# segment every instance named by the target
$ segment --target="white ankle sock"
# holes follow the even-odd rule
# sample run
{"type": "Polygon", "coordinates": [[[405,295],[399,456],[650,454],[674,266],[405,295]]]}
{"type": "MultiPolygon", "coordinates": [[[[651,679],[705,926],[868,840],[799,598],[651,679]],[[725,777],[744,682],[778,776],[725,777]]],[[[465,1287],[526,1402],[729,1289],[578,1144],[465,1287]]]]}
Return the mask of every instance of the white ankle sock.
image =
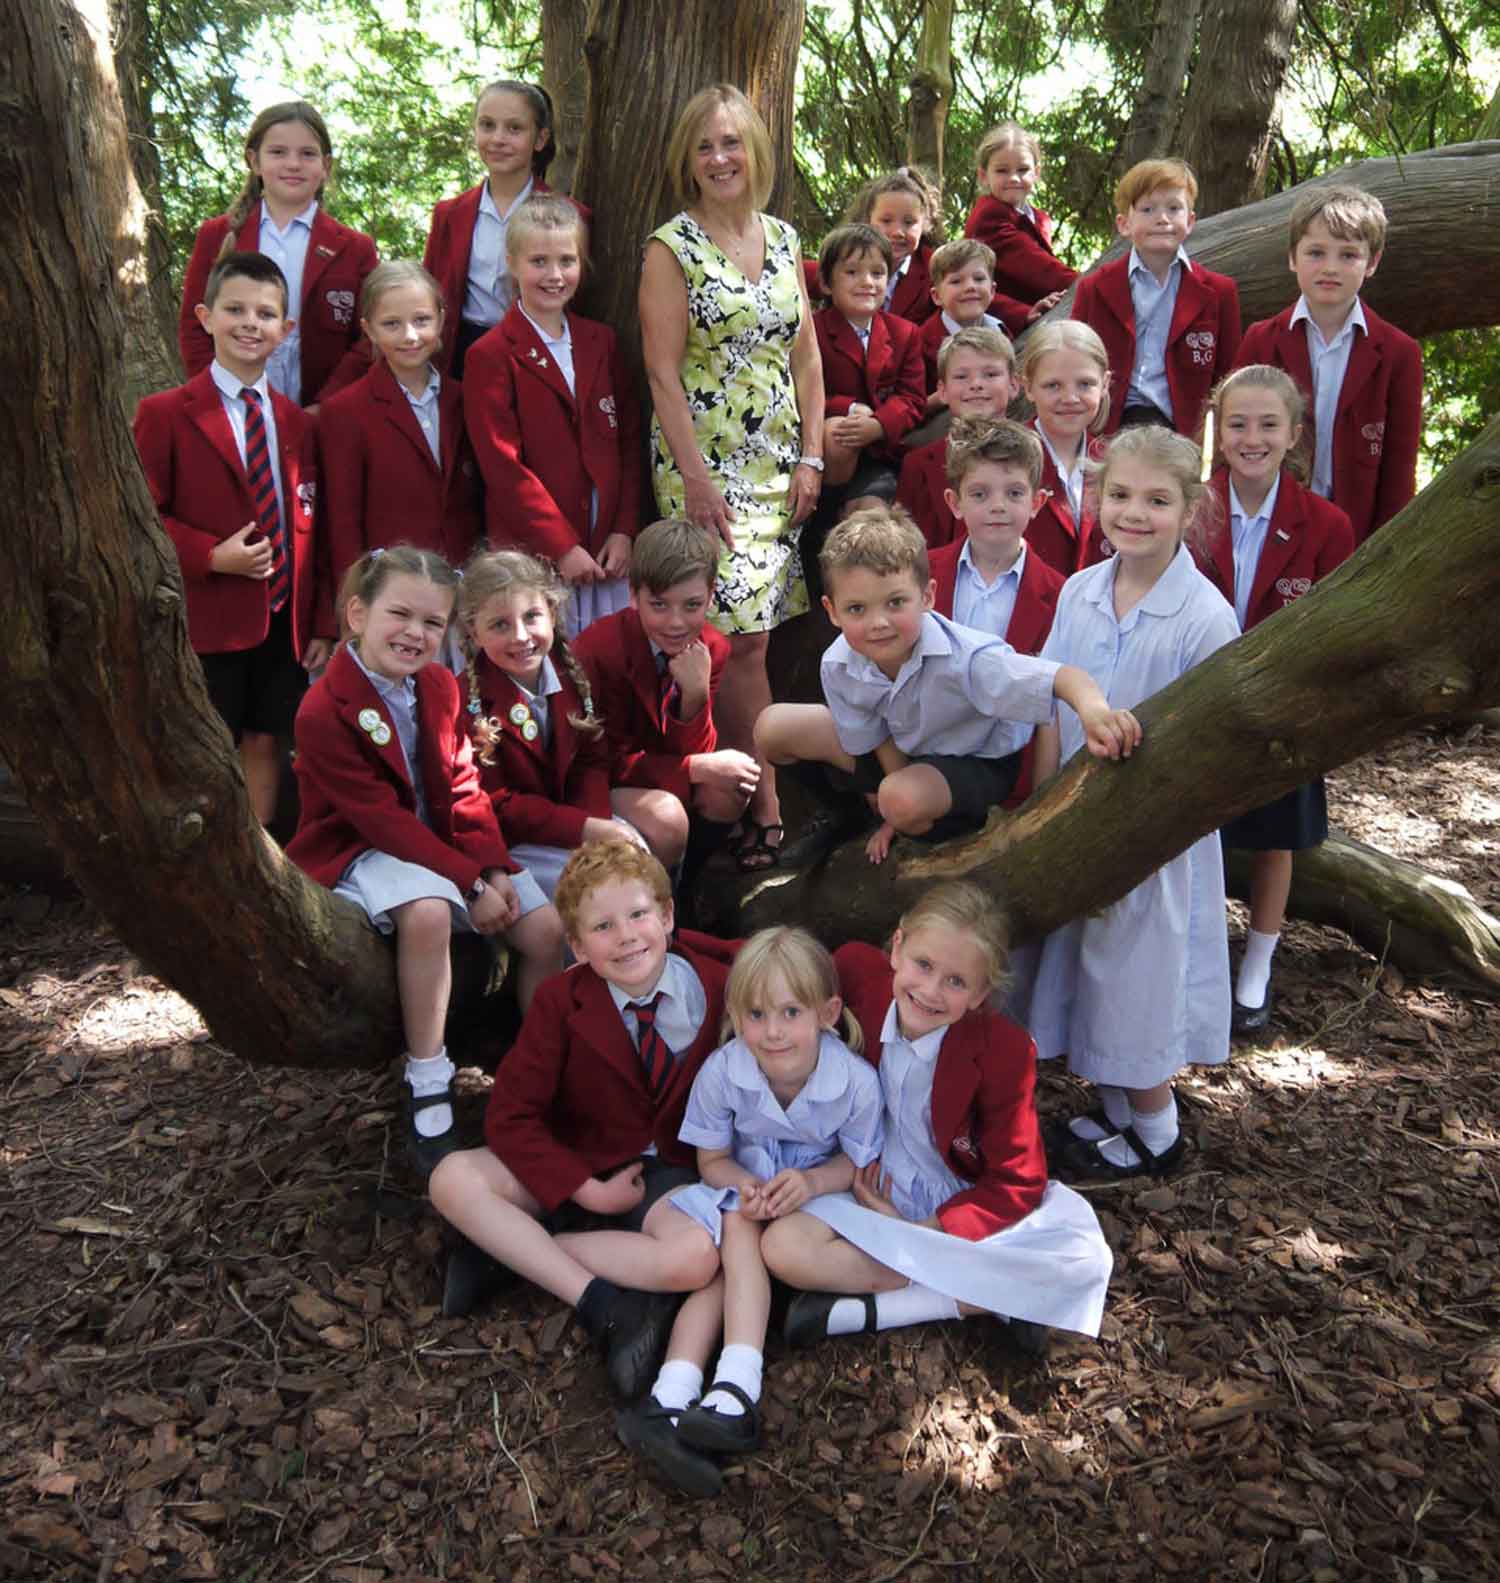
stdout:
{"type": "Polygon", "coordinates": [[[1235,987],[1235,1000],[1246,1007],[1258,1007],[1264,1002],[1268,986],[1273,955],[1279,941],[1279,933],[1265,934],[1252,929],[1247,931],[1246,944],[1235,987]]]}
{"type": "MultiPolygon", "coordinates": [[[[1179,1133],[1178,1112],[1174,1093],[1162,1110],[1149,1113],[1133,1110],[1130,1124],[1143,1143],[1155,1155],[1161,1154],[1174,1143],[1179,1133]]],[[[1100,1146],[1100,1153],[1113,1164],[1126,1167],[1141,1163],[1136,1153],[1121,1136],[1104,1141],[1100,1146]]]]}
{"type": "Polygon", "coordinates": [[[1125,1089],[1117,1086],[1097,1084],[1097,1090],[1103,1110],[1114,1126],[1114,1133],[1105,1131],[1089,1118],[1080,1116],[1072,1119],[1068,1125],[1074,1135],[1086,1141],[1097,1141],[1113,1135],[1131,1120],[1131,1108],[1125,1089]]]}
{"type": "Polygon", "coordinates": [[[745,1413],[744,1405],[734,1395],[716,1388],[722,1383],[730,1383],[739,1387],[753,1403],[760,1399],[763,1373],[763,1353],[758,1349],[742,1344],[730,1344],[723,1347],[716,1369],[713,1387],[704,1395],[701,1405],[727,1416],[739,1416],[745,1413]]]}
{"type": "Polygon", "coordinates": [[[704,1377],[703,1370],[692,1362],[681,1359],[668,1359],[663,1364],[649,1394],[659,1405],[675,1415],[698,1399],[701,1392],[704,1377]]]}
{"type": "Polygon", "coordinates": [[[913,1282],[906,1287],[876,1294],[877,1330],[897,1328],[943,1319],[957,1319],[959,1314],[957,1302],[950,1297],[913,1282]]]}
{"type": "MultiPolygon", "coordinates": [[[[457,1070],[447,1055],[446,1048],[442,1046],[436,1055],[424,1059],[406,1058],[405,1077],[416,1098],[444,1092],[457,1070]]],[[[416,1112],[414,1118],[415,1129],[420,1136],[431,1137],[444,1133],[454,1124],[451,1106],[445,1104],[427,1107],[416,1112]]]]}

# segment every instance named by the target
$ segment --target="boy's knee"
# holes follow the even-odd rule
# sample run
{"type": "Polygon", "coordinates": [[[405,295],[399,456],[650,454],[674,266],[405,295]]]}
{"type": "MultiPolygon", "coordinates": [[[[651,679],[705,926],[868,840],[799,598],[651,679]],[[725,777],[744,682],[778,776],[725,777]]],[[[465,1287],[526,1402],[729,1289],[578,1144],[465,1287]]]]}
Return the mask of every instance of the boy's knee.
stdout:
{"type": "Polygon", "coordinates": [[[700,1230],[698,1235],[678,1237],[668,1247],[664,1261],[663,1278],[670,1283],[671,1290],[684,1291],[695,1291],[709,1284],[718,1272],[720,1265],[720,1255],[708,1234],[700,1230]]]}
{"type": "Polygon", "coordinates": [[[880,815],[899,831],[928,828],[934,816],[918,786],[914,785],[899,773],[883,780],[877,795],[877,807],[880,815]]]}
{"type": "Polygon", "coordinates": [[[681,800],[671,792],[659,791],[642,800],[637,809],[637,826],[653,852],[669,868],[681,855],[686,846],[689,830],[689,816],[681,800]]]}
{"type": "Polygon", "coordinates": [[[748,803],[749,797],[720,789],[703,786],[696,788],[694,802],[696,811],[705,819],[712,823],[728,824],[738,820],[748,803]]]}

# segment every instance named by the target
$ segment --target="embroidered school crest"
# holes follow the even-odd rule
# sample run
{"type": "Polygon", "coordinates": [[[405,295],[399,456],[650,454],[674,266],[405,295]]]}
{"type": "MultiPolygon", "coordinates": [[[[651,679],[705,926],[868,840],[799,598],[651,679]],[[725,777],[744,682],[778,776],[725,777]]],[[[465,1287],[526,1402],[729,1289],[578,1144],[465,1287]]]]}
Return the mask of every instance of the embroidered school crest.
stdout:
{"type": "Polygon", "coordinates": [[[333,288],[325,292],[325,299],[329,307],[334,323],[341,325],[350,325],[353,321],[355,295],[352,290],[333,288]]]}
{"type": "Polygon", "coordinates": [[[1370,456],[1378,456],[1382,454],[1385,425],[1383,421],[1364,425],[1361,430],[1362,437],[1368,442],[1370,456]]]}
{"type": "Polygon", "coordinates": [[[1313,584],[1309,578],[1279,578],[1275,585],[1276,592],[1282,599],[1284,603],[1289,603],[1307,593],[1313,584]]]}
{"type": "Polygon", "coordinates": [[[1185,340],[1196,365],[1204,366],[1212,363],[1216,342],[1215,332],[1208,330],[1196,330],[1187,332],[1185,340]]]}
{"type": "Polygon", "coordinates": [[[611,395],[605,395],[598,400],[600,409],[606,416],[612,431],[618,428],[615,398],[611,395]]]}

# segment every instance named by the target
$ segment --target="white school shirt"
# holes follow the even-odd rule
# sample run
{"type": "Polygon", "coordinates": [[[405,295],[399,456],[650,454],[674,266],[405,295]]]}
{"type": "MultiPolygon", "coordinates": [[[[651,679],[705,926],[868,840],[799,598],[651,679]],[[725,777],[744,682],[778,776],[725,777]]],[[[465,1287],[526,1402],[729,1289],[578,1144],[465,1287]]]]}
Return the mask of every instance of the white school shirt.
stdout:
{"type": "Polygon", "coordinates": [[[606,983],[610,996],[621,1014],[633,1043],[639,1044],[639,1025],[633,1008],[650,1002],[659,991],[664,997],[657,1009],[654,1025],[676,1059],[680,1060],[697,1039],[707,1012],[707,996],[697,973],[682,956],[669,951],[664,960],[661,976],[651,988],[636,996],[631,996],[614,984],[606,983]]]}
{"type": "Polygon", "coordinates": [[[413,789],[417,816],[424,825],[431,825],[423,780],[418,742],[416,686],[414,677],[408,676],[397,682],[373,671],[365,664],[355,643],[350,643],[349,650],[351,656],[385,703],[395,724],[398,740],[413,789]]]}
{"type": "Polygon", "coordinates": [[[880,1035],[879,1078],[884,1100],[886,1133],[881,1169],[890,1177],[892,1202],[906,1220],[924,1220],[934,1215],[940,1206],[971,1185],[953,1173],[937,1146],[931,1120],[932,1089],[936,1065],[948,1024],[910,1041],[901,1033],[895,1001],[891,1002],[880,1035]]]}
{"type": "Polygon", "coordinates": [[[1088,451],[1086,435],[1081,437],[1071,470],[1066,465],[1039,421],[1034,428],[1054,465],[1064,488],[1075,524],[1081,524],[1083,495],[1086,474],[1084,465],[1088,451]]]}
{"type": "Polygon", "coordinates": [[[286,279],[288,291],[288,316],[298,322],[268,360],[267,373],[272,387],[296,402],[301,400],[300,328],[303,280],[307,250],[318,208],[317,200],[311,201],[301,213],[292,217],[284,230],[277,227],[263,199],[257,250],[277,263],[286,279]]]}
{"type": "Polygon", "coordinates": [[[1133,246],[1129,257],[1128,272],[1135,322],[1135,354],[1125,402],[1128,407],[1134,401],[1151,403],[1170,418],[1174,416],[1165,363],[1166,348],[1181,278],[1190,261],[1185,250],[1180,245],[1163,284],[1159,282],[1133,246]]]}
{"type": "Polygon", "coordinates": [[[1280,476],[1279,472],[1257,514],[1251,516],[1242,505],[1231,480],[1229,487],[1229,505],[1234,567],[1234,608],[1241,630],[1245,628],[1249,604],[1259,560],[1279,493],[1280,476]]]}
{"type": "Polygon", "coordinates": [[[909,253],[897,268],[890,273],[885,293],[884,308],[889,311],[896,290],[901,280],[910,267],[913,255],[909,253]]]}
{"type": "Polygon", "coordinates": [[[532,691],[515,678],[511,678],[538,727],[541,741],[544,747],[551,745],[552,725],[548,700],[553,695],[561,691],[561,683],[551,659],[547,656],[543,658],[536,691],[532,691]]]}
{"type": "Polygon", "coordinates": [[[421,396],[414,396],[402,381],[397,381],[411,408],[435,462],[441,467],[441,447],[439,401],[441,386],[441,376],[435,368],[430,368],[427,387],[421,396]]]}
{"type": "Polygon", "coordinates": [[[1028,547],[1022,541],[1015,563],[991,583],[985,583],[972,558],[971,541],[966,538],[958,556],[953,605],[953,619],[959,624],[1004,638],[1014,612],[1028,547]]]}
{"type": "Polygon", "coordinates": [[[486,180],[483,186],[471,242],[469,266],[462,317],[472,322],[492,325],[499,322],[515,299],[516,287],[507,265],[506,244],[509,221],[518,206],[533,194],[533,180],[529,179],[502,217],[496,206],[486,180]]]}
{"type": "Polygon", "coordinates": [[[872,751],[889,736],[907,756],[935,754],[1000,758],[1020,750],[1031,737],[1031,727],[1053,718],[1053,684],[1058,665],[1019,654],[1000,637],[966,627],[928,610],[924,615],[915,646],[893,681],[873,661],[855,651],[841,633],[820,662],[823,691],[843,750],[854,756],[872,751]]]}
{"type": "MultiPolygon", "coordinates": [[[[246,385],[215,359],[210,366],[210,374],[219,393],[235,439],[242,467],[247,464],[246,416],[248,407],[241,393],[246,385]]],[[[285,539],[287,520],[281,473],[277,430],[267,374],[263,369],[261,377],[250,388],[256,390],[260,397],[279,515],[285,539]]],[[[284,546],[290,558],[291,546],[289,540],[284,546]]]]}
{"type": "Polygon", "coordinates": [[[843,315],[847,324],[860,341],[863,352],[867,358],[869,341],[873,320],[862,329],[845,315],[843,315]]]}
{"type": "Polygon", "coordinates": [[[764,1182],[783,1169],[803,1169],[820,1164],[841,1151],[859,1168],[880,1157],[883,1143],[883,1105],[881,1084],[874,1068],[833,1033],[822,1031],[815,1066],[799,1093],[783,1108],[747,1045],[738,1036],[711,1054],[693,1081],[678,1140],[700,1149],[729,1149],[736,1164],[764,1182]]]}
{"type": "Polygon", "coordinates": [[[1324,498],[1331,498],[1333,483],[1333,438],[1339,398],[1353,344],[1355,331],[1367,334],[1368,329],[1360,298],[1356,296],[1344,325],[1331,341],[1326,340],[1309,313],[1305,296],[1300,296],[1289,323],[1304,322],[1314,389],[1314,454],[1310,489],[1324,498]]]}

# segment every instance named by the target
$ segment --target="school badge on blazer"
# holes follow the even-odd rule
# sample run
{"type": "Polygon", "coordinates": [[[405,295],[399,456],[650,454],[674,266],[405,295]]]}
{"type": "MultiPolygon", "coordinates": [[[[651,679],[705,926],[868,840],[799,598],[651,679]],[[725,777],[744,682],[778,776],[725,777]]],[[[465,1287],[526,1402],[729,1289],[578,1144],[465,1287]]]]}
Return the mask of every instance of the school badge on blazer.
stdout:
{"type": "Polygon", "coordinates": [[[325,292],[325,299],[334,323],[343,326],[352,324],[354,311],[355,295],[352,290],[333,288],[325,292]]]}
{"type": "Polygon", "coordinates": [[[1214,359],[1216,340],[1215,332],[1208,330],[1189,331],[1184,340],[1192,355],[1193,362],[1197,365],[1204,366],[1211,365],[1214,359]]]}

